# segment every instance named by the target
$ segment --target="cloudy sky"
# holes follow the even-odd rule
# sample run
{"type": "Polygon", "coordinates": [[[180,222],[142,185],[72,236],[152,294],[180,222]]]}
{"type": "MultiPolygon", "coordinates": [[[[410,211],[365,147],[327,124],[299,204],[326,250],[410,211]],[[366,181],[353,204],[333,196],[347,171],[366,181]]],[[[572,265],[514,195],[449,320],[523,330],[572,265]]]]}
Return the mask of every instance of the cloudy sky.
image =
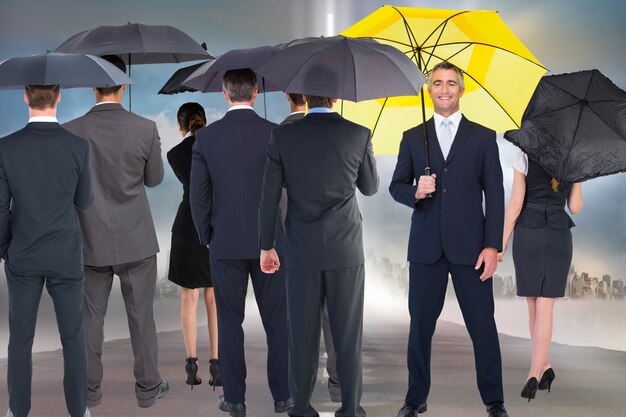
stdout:
{"type": "MultiPolygon", "coordinates": [[[[335,34],[377,9],[383,2],[368,0],[266,0],[262,1],[244,0],[216,1],[212,0],[150,1],[122,0],[95,1],[45,0],[0,0],[0,59],[52,50],[74,33],[100,25],[116,25],[132,22],[173,25],[183,30],[199,42],[205,42],[215,56],[231,49],[279,43],[300,37],[335,34]]],[[[398,5],[460,9],[481,9],[498,10],[502,18],[542,63],[555,73],[597,68],[622,88],[626,89],[623,52],[626,41],[626,4],[621,0],[538,0],[480,1],[425,0],[421,1],[398,1],[398,5]]],[[[576,217],[574,263],[578,271],[586,271],[597,276],[607,273],[626,281],[626,174],[593,180],[583,186],[586,202],[582,213],[576,217]]],[[[157,96],[157,92],[172,72],[186,64],[136,65],[131,73],[136,83],[133,89],[133,111],[158,122],[165,152],[180,139],[175,127],[175,111],[185,101],[200,101],[212,118],[219,118],[225,110],[225,104],[218,94],[181,94],[174,96],[157,96]]],[[[377,256],[387,256],[397,263],[405,259],[410,211],[392,201],[386,189],[396,157],[378,157],[382,188],[375,197],[360,199],[366,227],[366,246],[373,248],[377,256]]],[[[149,192],[163,252],[169,248],[169,230],[178,202],[180,186],[168,168],[165,183],[149,192]]],[[[27,113],[19,91],[0,91],[0,137],[21,127],[27,122],[27,113]]],[[[58,118],[63,122],[85,113],[95,100],[90,90],[64,90],[58,118]]],[[[288,108],[281,94],[267,94],[268,119],[278,122],[286,116],[288,108]]],[[[511,166],[516,149],[499,138],[501,156],[508,191],[512,178],[511,166]]],[[[499,271],[504,274],[512,274],[510,255],[499,271]]],[[[263,111],[262,100],[257,100],[257,110],[263,111]]]]}

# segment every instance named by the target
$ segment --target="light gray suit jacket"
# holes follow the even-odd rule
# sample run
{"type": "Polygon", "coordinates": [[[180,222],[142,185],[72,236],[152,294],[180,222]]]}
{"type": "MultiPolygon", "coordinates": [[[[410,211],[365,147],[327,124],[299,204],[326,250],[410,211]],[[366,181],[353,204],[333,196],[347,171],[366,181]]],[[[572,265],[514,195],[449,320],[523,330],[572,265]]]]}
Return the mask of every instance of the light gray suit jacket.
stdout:
{"type": "Polygon", "coordinates": [[[106,103],[94,107],[85,115],[63,125],[64,128],[89,142],[94,202],[88,210],[78,214],[83,232],[84,246],[84,265],[101,266],[117,265],[144,259],[160,252],[153,221],[144,185],[148,187],[154,187],[162,182],[164,174],[159,135],[155,123],[125,110],[120,104],[106,103]]]}

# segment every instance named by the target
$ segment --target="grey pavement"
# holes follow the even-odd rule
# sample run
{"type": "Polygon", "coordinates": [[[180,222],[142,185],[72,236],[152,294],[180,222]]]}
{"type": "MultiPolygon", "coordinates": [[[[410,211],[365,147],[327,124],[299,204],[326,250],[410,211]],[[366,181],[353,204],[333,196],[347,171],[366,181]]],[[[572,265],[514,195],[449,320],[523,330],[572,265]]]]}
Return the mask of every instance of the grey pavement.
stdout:
{"type": "MultiPolygon", "coordinates": [[[[552,349],[553,363],[557,376],[550,394],[545,391],[538,392],[537,398],[529,403],[518,395],[527,375],[530,356],[530,342],[524,339],[501,335],[500,339],[503,355],[506,405],[511,417],[590,417],[597,416],[626,417],[626,352],[554,344],[552,349]]],[[[92,417],[137,416],[228,416],[215,407],[221,387],[215,391],[205,382],[191,390],[184,382],[184,350],[180,331],[159,333],[160,363],[163,376],[170,380],[170,393],[149,409],[139,409],[135,401],[130,342],[126,339],[106,342],[104,350],[105,377],[102,404],[92,410],[92,417]]],[[[364,392],[362,404],[369,417],[394,416],[403,402],[407,379],[406,362],[407,320],[379,317],[365,322],[363,358],[364,376],[364,392]]],[[[432,364],[432,385],[426,417],[463,417],[486,416],[476,387],[471,342],[464,327],[440,321],[434,341],[432,364]]],[[[62,386],[62,357],[60,351],[34,354],[32,417],[66,417],[62,386]]],[[[274,417],[272,398],[266,383],[264,337],[259,325],[246,326],[246,350],[248,371],[247,388],[248,417],[274,417]]],[[[321,365],[313,404],[323,417],[332,416],[338,407],[329,401],[321,365]]],[[[0,413],[7,409],[6,358],[0,361],[0,413]]],[[[199,336],[201,376],[208,381],[207,358],[202,358],[202,352],[208,353],[208,338],[205,330],[200,329],[199,336]]],[[[324,364],[323,353],[319,363],[324,364]]]]}

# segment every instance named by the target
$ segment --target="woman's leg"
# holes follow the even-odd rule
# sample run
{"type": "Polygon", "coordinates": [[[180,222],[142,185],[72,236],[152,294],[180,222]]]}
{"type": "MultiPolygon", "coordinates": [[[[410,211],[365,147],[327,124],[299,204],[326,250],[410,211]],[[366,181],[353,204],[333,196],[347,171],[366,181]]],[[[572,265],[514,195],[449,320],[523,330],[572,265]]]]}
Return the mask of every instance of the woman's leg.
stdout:
{"type": "Polygon", "coordinates": [[[181,319],[183,334],[187,357],[197,357],[196,342],[197,344],[197,309],[199,294],[199,290],[186,288],[182,287],[181,290],[181,319]]]}
{"type": "Polygon", "coordinates": [[[209,333],[210,345],[211,354],[210,359],[218,359],[218,336],[217,317],[215,301],[214,290],[212,287],[209,287],[204,289],[204,297],[207,311],[208,333],[209,333]]]}
{"type": "Polygon", "coordinates": [[[551,342],[553,325],[553,313],[555,298],[537,297],[535,305],[535,318],[532,336],[532,356],[531,367],[528,378],[534,377],[539,379],[544,370],[550,366],[549,350],[551,342]]]}

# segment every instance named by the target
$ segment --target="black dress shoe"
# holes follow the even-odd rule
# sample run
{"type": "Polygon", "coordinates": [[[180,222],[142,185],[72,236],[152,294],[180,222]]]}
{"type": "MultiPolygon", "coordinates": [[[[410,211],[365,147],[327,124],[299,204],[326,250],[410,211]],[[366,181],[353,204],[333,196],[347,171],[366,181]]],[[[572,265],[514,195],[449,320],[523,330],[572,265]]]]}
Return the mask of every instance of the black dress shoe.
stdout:
{"type": "Polygon", "coordinates": [[[401,409],[397,412],[397,417],[416,417],[418,414],[427,412],[427,404],[425,403],[421,404],[417,406],[413,405],[414,404],[405,403],[401,409]]]}
{"type": "Polygon", "coordinates": [[[281,401],[275,401],[274,404],[274,409],[275,413],[284,413],[288,411],[289,409],[293,407],[294,403],[292,399],[288,398],[287,400],[281,401]]]}
{"type": "Polygon", "coordinates": [[[233,403],[225,401],[224,396],[220,394],[218,402],[218,408],[223,411],[228,412],[231,417],[246,417],[246,407],[244,403],[233,403]]]}
{"type": "Polygon", "coordinates": [[[508,414],[505,407],[503,402],[492,402],[487,406],[486,410],[488,413],[488,417],[508,417],[508,414]]]}

